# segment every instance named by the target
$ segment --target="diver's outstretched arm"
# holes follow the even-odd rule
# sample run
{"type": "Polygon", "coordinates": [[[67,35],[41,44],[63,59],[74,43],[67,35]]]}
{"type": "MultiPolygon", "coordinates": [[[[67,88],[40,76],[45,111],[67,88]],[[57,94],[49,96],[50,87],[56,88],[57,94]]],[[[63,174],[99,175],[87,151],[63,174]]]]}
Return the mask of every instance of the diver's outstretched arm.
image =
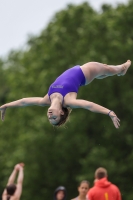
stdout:
{"type": "Polygon", "coordinates": [[[94,112],[104,114],[109,115],[112,120],[115,127],[118,128],[119,128],[120,124],[120,122],[119,124],[120,120],[113,111],[110,110],[104,107],[99,105],[92,102],[91,102],[84,100],[78,99],[74,99],[67,105],[71,108],[82,108],[92,111],[90,112],[94,112]]]}
{"type": "Polygon", "coordinates": [[[23,98],[9,103],[5,104],[0,107],[1,115],[2,122],[4,120],[6,109],[10,107],[23,107],[35,105],[40,106],[46,106],[50,104],[49,102],[48,95],[47,95],[43,97],[37,97],[23,98]]]}

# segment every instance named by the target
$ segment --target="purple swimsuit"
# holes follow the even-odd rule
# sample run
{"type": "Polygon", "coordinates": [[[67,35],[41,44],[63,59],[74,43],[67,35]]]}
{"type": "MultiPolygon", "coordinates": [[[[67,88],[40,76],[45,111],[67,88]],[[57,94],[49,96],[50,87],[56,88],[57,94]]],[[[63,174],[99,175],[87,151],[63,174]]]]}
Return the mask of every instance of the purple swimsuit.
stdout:
{"type": "Polygon", "coordinates": [[[79,89],[79,87],[85,85],[86,80],[84,75],[79,65],[77,66],[75,66],[67,70],[58,77],[50,86],[48,92],[49,98],[51,94],[56,93],[56,92],[61,94],[63,97],[68,93],[72,92],[76,92],[77,93],[79,89]]]}

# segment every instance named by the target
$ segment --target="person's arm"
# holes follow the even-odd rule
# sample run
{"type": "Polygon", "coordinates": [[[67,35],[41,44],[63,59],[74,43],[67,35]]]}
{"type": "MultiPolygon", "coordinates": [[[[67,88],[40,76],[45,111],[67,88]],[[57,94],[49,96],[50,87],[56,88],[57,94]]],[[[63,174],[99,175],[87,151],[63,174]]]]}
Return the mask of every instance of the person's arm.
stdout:
{"type": "Polygon", "coordinates": [[[22,193],[22,188],[23,184],[24,174],[23,166],[20,165],[19,172],[17,180],[17,188],[14,195],[17,199],[19,199],[22,193]]]}
{"type": "Polygon", "coordinates": [[[43,97],[39,97],[23,98],[18,100],[5,104],[0,107],[1,115],[2,122],[4,120],[6,109],[12,107],[23,107],[35,105],[40,106],[44,106],[49,105],[49,100],[48,95],[47,95],[43,97]]]}
{"type": "MultiPolygon", "coordinates": [[[[17,164],[14,168],[14,169],[11,174],[8,180],[7,185],[13,184],[15,180],[18,170],[18,166],[17,164]]],[[[7,196],[7,191],[5,188],[4,191],[2,195],[2,200],[5,200],[7,196]]]]}
{"type": "Polygon", "coordinates": [[[17,173],[18,172],[17,165],[14,167],[14,169],[11,174],[8,180],[7,185],[13,184],[15,180],[17,173]]]}
{"type": "Polygon", "coordinates": [[[78,99],[74,99],[67,105],[71,108],[83,108],[91,111],[92,112],[99,113],[107,115],[109,115],[112,120],[115,127],[118,128],[119,128],[120,124],[119,123],[120,120],[119,119],[114,112],[104,107],[99,105],[92,102],[91,102],[84,100],[78,99]]]}
{"type": "Polygon", "coordinates": [[[7,190],[5,188],[2,194],[2,200],[7,200],[7,190]]]}

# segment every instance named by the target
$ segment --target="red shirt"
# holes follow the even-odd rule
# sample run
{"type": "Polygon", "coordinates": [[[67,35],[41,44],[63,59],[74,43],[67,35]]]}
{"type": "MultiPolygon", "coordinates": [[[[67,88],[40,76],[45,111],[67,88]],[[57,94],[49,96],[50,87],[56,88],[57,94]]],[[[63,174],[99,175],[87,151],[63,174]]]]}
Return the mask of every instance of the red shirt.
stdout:
{"type": "Polygon", "coordinates": [[[89,200],[122,200],[121,197],[120,191],[119,191],[118,187],[113,184],[106,179],[108,178],[103,178],[101,179],[96,181],[94,185],[88,192],[87,196],[89,200]]]}

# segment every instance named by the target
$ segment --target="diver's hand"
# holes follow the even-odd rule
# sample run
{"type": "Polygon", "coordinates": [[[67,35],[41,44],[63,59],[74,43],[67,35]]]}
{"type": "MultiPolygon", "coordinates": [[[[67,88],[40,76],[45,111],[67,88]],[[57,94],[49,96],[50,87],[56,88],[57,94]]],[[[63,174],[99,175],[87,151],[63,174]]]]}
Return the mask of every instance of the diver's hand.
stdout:
{"type": "Polygon", "coordinates": [[[4,121],[5,115],[5,114],[7,107],[3,105],[3,106],[0,107],[1,115],[1,120],[4,121]]]}
{"type": "Polygon", "coordinates": [[[115,127],[118,128],[120,127],[120,120],[117,116],[113,111],[110,111],[109,115],[112,120],[115,127]]]}

